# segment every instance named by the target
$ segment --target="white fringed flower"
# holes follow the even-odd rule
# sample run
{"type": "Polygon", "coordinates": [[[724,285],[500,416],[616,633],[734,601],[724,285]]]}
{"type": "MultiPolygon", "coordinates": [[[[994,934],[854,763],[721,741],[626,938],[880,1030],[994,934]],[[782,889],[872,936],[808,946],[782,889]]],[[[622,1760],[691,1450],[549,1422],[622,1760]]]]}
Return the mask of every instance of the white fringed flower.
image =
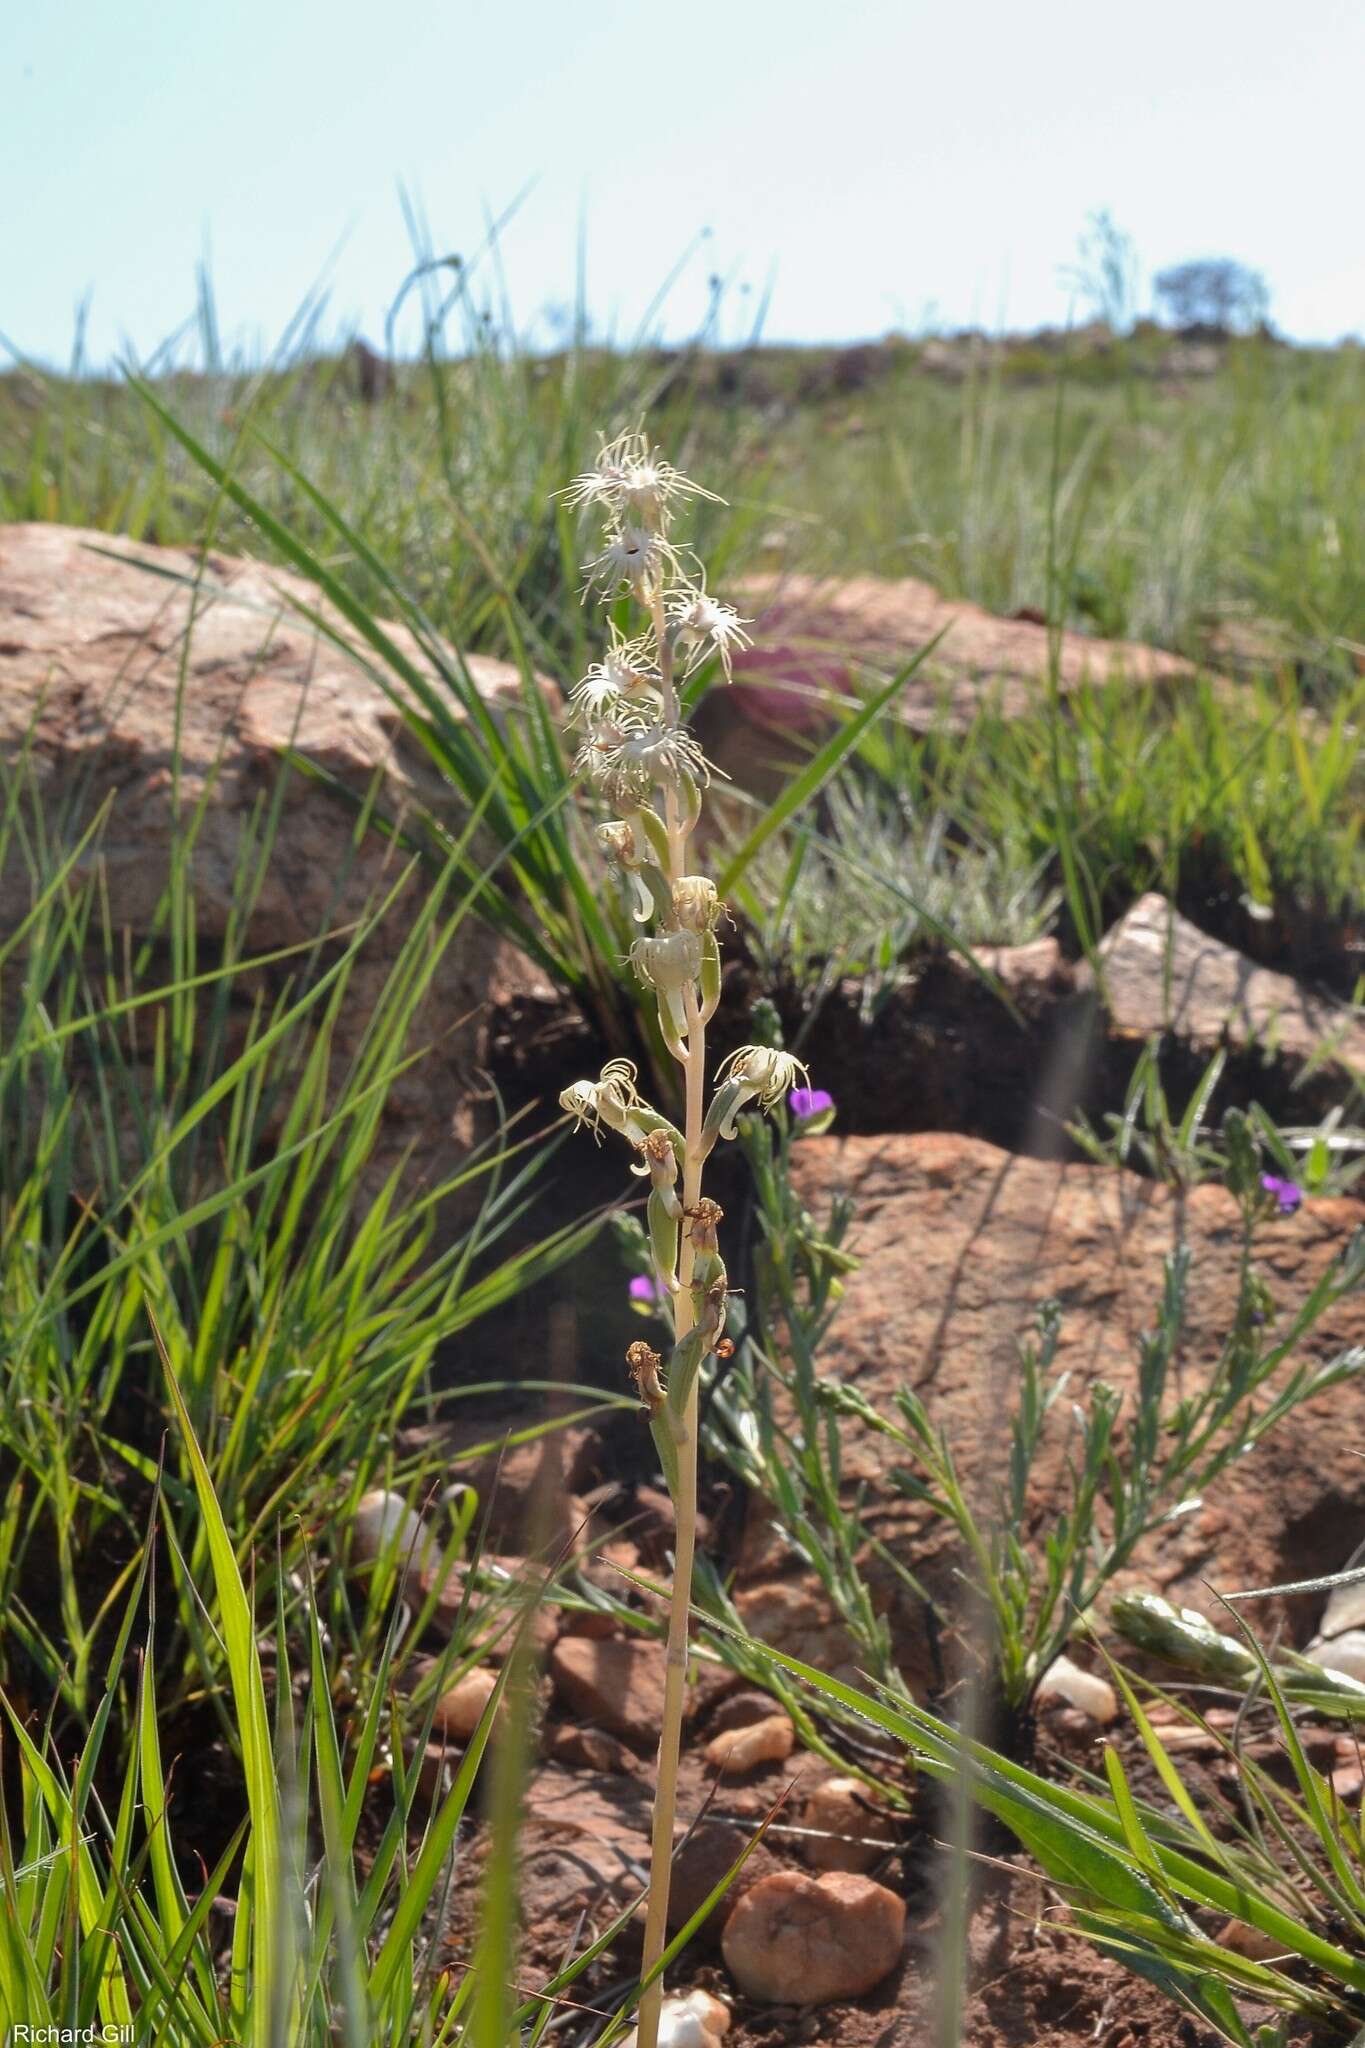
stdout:
{"type": "Polygon", "coordinates": [[[735,1118],[755,1099],[763,1110],[774,1109],[791,1088],[810,1079],[804,1065],[790,1053],[768,1047],[746,1046],[731,1054],[718,1071],[716,1091],[706,1117],[703,1134],[708,1150],[718,1137],[732,1141],[736,1135],[735,1118]]]}
{"type": "Polygon", "coordinates": [[[667,523],[670,500],[678,496],[715,497],[664,461],[641,430],[623,434],[603,446],[593,469],[574,479],[559,495],[570,505],[601,507],[616,518],[628,517],[649,529],[660,532],[667,523]]]}
{"type": "Polygon", "coordinates": [[[613,628],[613,641],[601,661],[591,664],[583,678],[569,694],[573,717],[593,725],[611,717],[632,702],[655,709],[661,701],[658,688],[660,677],[652,658],[652,644],[644,634],[628,641],[613,628]]]}
{"type": "Polygon", "coordinates": [[[641,601],[648,601],[661,586],[666,568],[676,566],[676,558],[668,542],[659,534],[639,525],[626,524],[608,531],[601,553],[585,566],[585,590],[600,583],[604,601],[609,601],[622,584],[627,584],[641,601]]]}
{"type": "Polygon", "coordinates": [[[619,809],[637,808],[656,787],[677,791],[685,774],[702,787],[710,781],[710,768],[698,742],[685,727],[619,717],[593,734],[578,755],[577,766],[590,773],[602,793],[619,809]]]}
{"type": "Polygon", "coordinates": [[[710,653],[718,654],[727,681],[731,679],[734,651],[752,645],[752,638],[744,629],[751,622],[742,618],[734,607],[711,597],[705,590],[686,586],[669,596],[668,609],[675,642],[689,670],[693,669],[710,653]]]}

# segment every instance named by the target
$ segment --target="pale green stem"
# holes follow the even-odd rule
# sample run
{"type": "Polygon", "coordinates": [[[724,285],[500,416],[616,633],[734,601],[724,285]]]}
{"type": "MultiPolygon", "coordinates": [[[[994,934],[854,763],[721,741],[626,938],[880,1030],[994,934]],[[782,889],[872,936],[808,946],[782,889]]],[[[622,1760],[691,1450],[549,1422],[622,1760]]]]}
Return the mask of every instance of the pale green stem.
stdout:
{"type": "MultiPolygon", "coordinates": [[[[678,1483],[675,1501],[675,1559],[667,1638],[664,1704],[657,1764],[649,1891],[641,1973],[647,1976],[662,1954],[666,1938],[689,1633],[690,1603],[695,1545],[699,1406],[699,1374],[691,1389],[678,1449],[678,1483]]],[[[680,1340],[693,1326],[691,1283],[694,1255],[690,1234],[690,1212],[695,1210],[701,1191],[705,1064],[705,1022],[699,1010],[695,986],[684,989],[686,1020],[683,1222],[678,1271],[679,1288],[673,1298],[675,1337],[680,1340]]],[[[663,1993],[662,1975],[642,1995],[638,2017],[638,2048],[657,2048],[663,1993]]],[[[654,603],[666,721],[676,717],[676,701],[661,596],[654,603]]],[[[670,881],[685,873],[685,840],[672,791],[666,793],[670,881]]]]}

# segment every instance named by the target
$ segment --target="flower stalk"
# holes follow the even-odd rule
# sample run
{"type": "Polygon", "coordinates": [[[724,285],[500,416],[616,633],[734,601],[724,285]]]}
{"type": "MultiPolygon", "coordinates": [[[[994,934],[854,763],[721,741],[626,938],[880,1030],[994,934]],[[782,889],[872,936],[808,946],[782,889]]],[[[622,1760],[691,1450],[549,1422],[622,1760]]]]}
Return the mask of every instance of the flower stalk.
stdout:
{"type": "MultiPolygon", "coordinates": [[[[725,911],[711,880],[697,872],[688,852],[712,770],[681,712],[679,683],[713,657],[728,681],[733,650],[747,644],[744,620],[688,577],[670,531],[676,502],[704,494],[635,432],[603,447],[596,466],[567,488],[567,501],[604,512],[607,528],[585,571],[585,590],[612,604],[624,588],[645,620],[628,640],[612,625],[608,650],[571,694],[574,711],[586,728],[577,764],[615,814],[598,831],[598,843],[631,892],[643,932],[629,952],[638,980],[655,995],[663,1040],[683,1071],[684,1116],[681,1130],[640,1098],[629,1063],[611,1061],[598,1081],[580,1080],[561,1095],[562,1107],[599,1131],[603,1123],[626,1139],[638,1156],[632,1170],[649,1181],[648,1234],[659,1290],[671,1309],[674,1342],[668,1361],[641,1340],[631,1345],[626,1362],[646,1410],[675,1511],[675,1549],[666,1643],[665,1695],[658,1759],[642,1976],[656,1970],[666,1939],[696,1533],[699,1391],[703,1362],[724,1340],[728,1278],[719,1247],[720,1206],[702,1193],[704,1164],[717,1141],[735,1137],[734,1115],[755,1102],[770,1109],[805,1073],[791,1055],[748,1046],[728,1060],[709,1107],[706,1098],[706,1031],[721,996],[718,928],[725,911]]],[[[638,2048],[657,2048],[663,1985],[661,1974],[641,1993],[638,2048]]]]}

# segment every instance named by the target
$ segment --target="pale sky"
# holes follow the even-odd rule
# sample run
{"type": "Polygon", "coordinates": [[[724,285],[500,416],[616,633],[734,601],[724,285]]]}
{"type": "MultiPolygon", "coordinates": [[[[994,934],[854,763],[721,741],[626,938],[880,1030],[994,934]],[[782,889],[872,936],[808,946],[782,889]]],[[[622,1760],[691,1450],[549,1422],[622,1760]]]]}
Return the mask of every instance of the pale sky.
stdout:
{"type": "Polygon", "coordinates": [[[1088,215],[1104,207],[1133,238],[1145,275],[1188,256],[1232,255],[1265,273],[1275,324],[1298,338],[1324,340],[1365,329],[1360,106],[1365,73],[1363,0],[955,0],[519,0],[215,0],[14,0],[0,32],[0,334],[25,355],[60,363],[70,354],[77,302],[91,295],[90,355],[108,361],[127,340],[143,358],[192,312],[197,264],[208,252],[224,339],[255,351],[274,346],[311,283],[329,284],[328,334],[359,326],[375,341],[412,258],[398,188],[420,200],[437,253],[473,254],[487,220],[523,197],[499,238],[510,303],[524,332],[546,334],[545,310],[573,300],[582,245],[588,303],[598,327],[628,335],[682,257],[659,324],[674,337],[696,328],[712,271],[731,280],[722,335],[746,334],[764,294],[769,339],[838,339],[944,324],[1026,327],[1068,318],[1067,268],[1088,215]]]}

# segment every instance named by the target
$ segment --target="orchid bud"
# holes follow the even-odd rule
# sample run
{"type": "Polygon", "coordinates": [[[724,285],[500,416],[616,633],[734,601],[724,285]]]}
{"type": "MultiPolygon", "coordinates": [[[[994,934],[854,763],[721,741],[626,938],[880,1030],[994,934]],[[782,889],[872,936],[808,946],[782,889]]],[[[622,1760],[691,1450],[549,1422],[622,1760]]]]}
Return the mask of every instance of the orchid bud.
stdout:
{"type": "Polygon", "coordinates": [[[702,962],[701,938],[695,932],[679,930],[637,939],[630,949],[630,960],[641,982],[655,990],[659,999],[660,1026],[675,1057],[684,1058],[683,1042],[689,1026],[683,996],[685,988],[698,980],[702,962]]]}
{"type": "Polygon", "coordinates": [[[672,902],[673,912],[679,925],[692,932],[705,933],[712,929],[720,913],[721,908],[715,884],[708,878],[701,876],[683,876],[673,882],[672,889],[672,902]]]}

